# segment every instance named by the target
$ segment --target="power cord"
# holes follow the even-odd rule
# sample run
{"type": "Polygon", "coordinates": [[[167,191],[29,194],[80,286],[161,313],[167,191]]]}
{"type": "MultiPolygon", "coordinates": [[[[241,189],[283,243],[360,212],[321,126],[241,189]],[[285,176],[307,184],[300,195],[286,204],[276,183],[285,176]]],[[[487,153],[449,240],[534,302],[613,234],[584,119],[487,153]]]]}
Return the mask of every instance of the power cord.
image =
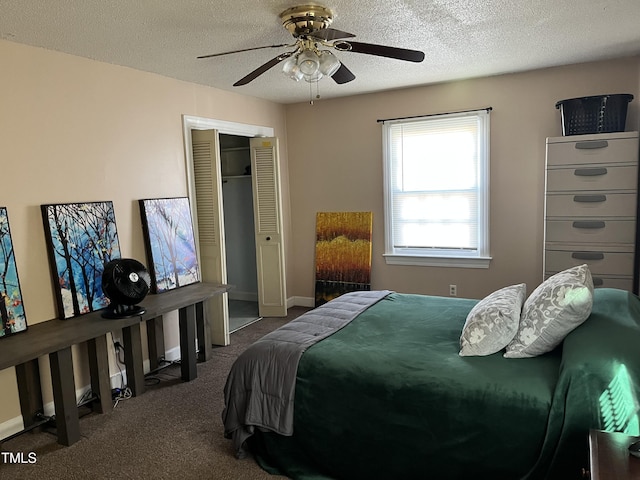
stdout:
{"type": "MultiPolygon", "coordinates": [[[[119,364],[125,365],[125,361],[121,359],[120,354],[125,349],[120,342],[114,340],[113,343],[115,352],[116,360],[116,364],[120,373],[121,383],[121,387],[112,389],[112,399],[114,402],[114,410],[118,405],[121,400],[125,400],[130,398],[133,396],[130,388],[125,385],[123,372],[119,364]]],[[[113,340],[113,333],[112,338],[113,340]]]]}
{"type": "MultiPolygon", "coordinates": [[[[113,340],[113,334],[111,334],[116,358],[116,364],[120,373],[121,383],[121,388],[116,388],[112,389],[112,398],[114,402],[114,409],[118,406],[119,402],[133,397],[131,389],[124,384],[124,374],[119,364],[126,365],[120,354],[124,352],[124,348],[120,341],[113,340]]],[[[163,371],[166,367],[179,366],[182,362],[179,360],[169,361],[163,358],[161,360],[162,365],[153,372],[149,372],[145,377],[145,386],[150,386],[157,385],[162,379],[163,374],[165,379],[172,378],[179,378],[179,375],[173,375],[167,372],[163,371]]]]}
{"type": "Polygon", "coordinates": [[[81,397],[77,402],[77,407],[81,407],[97,399],[97,398],[93,393],[91,389],[88,389],[81,397]]]}
{"type": "Polygon", "coordinates": [[[132,393],[131,388],[127,387],[122,390],[120,389],[114,389],[116,393],[116,394],[113,399],[114,399],[114,409],[118,406],[119,402],[123,400],[126,400],[132,397],[132,393]]]}
{"type": "Polygon", "coordinates": [[[172,380],[180,377],[181,375],[177,374],[173,374],[166,370],[167,368],[180,365],[180,360],[174,360],[172,361],[161,358],[160,361],[161,365],[154,370],[150,372],[145,375],[145,386],[153,386],[158,385],[161,381],[166,380],[172,380]]]}

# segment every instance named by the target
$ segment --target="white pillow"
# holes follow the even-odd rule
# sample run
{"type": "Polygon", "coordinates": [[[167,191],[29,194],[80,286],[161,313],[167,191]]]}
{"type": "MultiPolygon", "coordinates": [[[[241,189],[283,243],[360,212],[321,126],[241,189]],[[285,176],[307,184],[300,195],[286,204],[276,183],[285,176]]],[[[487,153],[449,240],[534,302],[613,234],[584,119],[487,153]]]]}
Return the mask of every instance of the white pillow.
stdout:
{"type": "Polygon", "coordinates": [[[490,294],[475,305],[468,315],[460,339],[460,356],[479,356],[490,355],[503,349],[514,337],[518,328],[522,307],[526,294],[526,285],[523,283],[502,288],[490,294]]]}
{"type": "Polygon", "coordinates": [[[525,358],[537,356],[553,350],[564,339],[566,335],[586,320],[591,312],[593,301],[593,282],[588,266],[584,264],[558,273],[549,278],[536,288],[525,302],[518,331],[507,347],[504,357],[509,358],[525,358]]]}

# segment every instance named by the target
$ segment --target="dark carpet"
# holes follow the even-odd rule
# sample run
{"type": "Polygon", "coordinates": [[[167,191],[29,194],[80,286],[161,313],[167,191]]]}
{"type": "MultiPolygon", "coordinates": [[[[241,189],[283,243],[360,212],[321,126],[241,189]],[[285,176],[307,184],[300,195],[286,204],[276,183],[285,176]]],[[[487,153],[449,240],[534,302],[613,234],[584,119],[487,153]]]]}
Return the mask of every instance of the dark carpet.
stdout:
{"type": "Polygon", "coordinates": [[[235,358],[251,343],[308,310],[301,307],[293,307],[286,318],[265,318],[232,334],[230,346],[214,348],[211,360],[197,365],[197,379],[190,382],[181,382],[179,365],[172,365],[146,378],[146,392],[140,396],[120,401],[114,410],[106,414],[89,413],[80,419],[81,440],[70,447],[58,445],[54,430],[24,433],[0,444],[0,452],[22,453],[26,463],[35,456],[35,463],[11,464],[0,460],[0,479],[54,480],[59,479],[216,479],[226,480],[279,479],[284,477],[270,475],[261,469],[251,457],[241,460],[235,458],[230,440],[224,438],[221,414],[224,404],[223,391],[225,380],[235,358]]]}

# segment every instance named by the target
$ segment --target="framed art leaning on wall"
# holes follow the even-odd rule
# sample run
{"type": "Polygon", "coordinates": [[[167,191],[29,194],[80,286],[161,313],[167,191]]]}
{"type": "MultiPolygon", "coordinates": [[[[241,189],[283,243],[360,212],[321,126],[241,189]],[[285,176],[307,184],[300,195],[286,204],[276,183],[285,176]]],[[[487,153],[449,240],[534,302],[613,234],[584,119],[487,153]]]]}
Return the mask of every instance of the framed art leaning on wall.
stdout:
{"type": "Polygon", "coordinates": [[[315,250],[316,266],[316,273],[315,306],[317,307],[347,292],[370,290],[371,285],[372,219],[372,212],[316,212],[316,246],[315,250]]]}
{"type": "Polygon", "coordinates": [[[27,330],[27,325],[16,264],[14,250],[9,226],[9,222],[6,207],[0,207],[0,315],[2,322],[2,327],[0,330],[0,338],[27,330]]]}
{"type": "Polygon", "coordinates": [[[121,258],[113,205],[111,201],[41,205],[42,214],[55,293],[57,302],[59,317],[63,319],[70,318],[107,307],[109,301],[102,289],[102,276],[105,264],[114,259],[121,258]]]}
{"type": "Polygon", "coordinates": [[[184,197],[139,200],[143,231],[152,283],[152,292],[158,293],[199,282],[200,278],[189,199],[184,197]]]}

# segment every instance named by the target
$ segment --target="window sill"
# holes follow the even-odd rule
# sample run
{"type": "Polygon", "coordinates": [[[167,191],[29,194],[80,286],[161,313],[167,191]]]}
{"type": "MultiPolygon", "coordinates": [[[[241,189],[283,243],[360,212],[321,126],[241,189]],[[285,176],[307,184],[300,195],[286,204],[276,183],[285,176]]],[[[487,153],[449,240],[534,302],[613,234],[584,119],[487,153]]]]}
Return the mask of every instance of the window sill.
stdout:
{"type": "Polygon", "coordinates": [[[464,268],[477,268],[484,269],[488,268],[492,257],[448,257],[401,255],[394,254],[383,254],[385,260],[388,265],[402,265],[425,266],[464,268]]]}

